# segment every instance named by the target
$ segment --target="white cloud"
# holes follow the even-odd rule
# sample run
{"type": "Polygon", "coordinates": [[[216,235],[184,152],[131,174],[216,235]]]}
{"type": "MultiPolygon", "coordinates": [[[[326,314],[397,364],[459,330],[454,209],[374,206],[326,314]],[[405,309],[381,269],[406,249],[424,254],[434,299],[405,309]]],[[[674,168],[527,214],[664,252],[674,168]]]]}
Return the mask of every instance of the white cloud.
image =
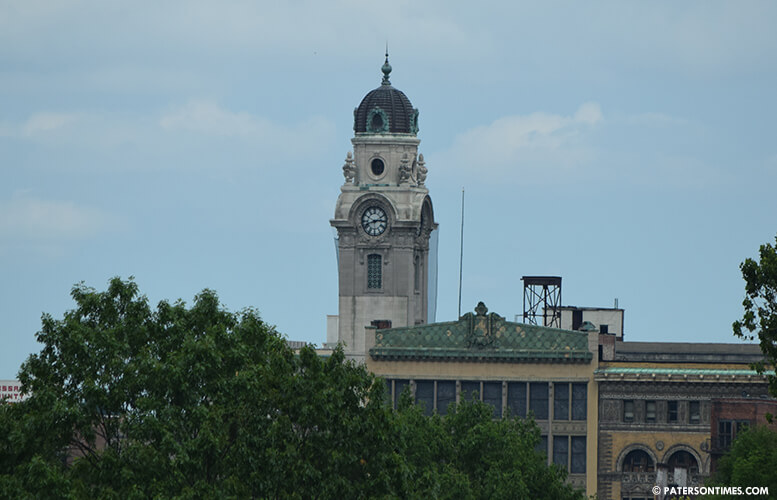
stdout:
{"type": "Polygon", "coordinates": [[[159,123],[162,128],[168,130],[185,130],[199,132],[207,135],[253,137],[271,134],[274,128],[269,121],[254,117],[246,113],[237,113],[226,110],[212,102],[202,101],[192,101],[180,108],[164,115],[160,118],[159,123]]]}
{"type": "Polygon", "coordinates": [[[78,119],[78,114],[44,112],[32,114],[22,126],[21,131],[24,136],[33,136],[63,128],[74,122],[78,119]]]}
{"type": "Polygon", "coordinates": [[[96,210],[77,206],[74,202],[51,201],[29,198],[18,198],[4,202],[0,202],[0,235],[37,239],[72,238],[80,238],[91,236],[106,225],[106,217],[96,210]]]}
{"type": "Polygon", "coordinates": [[[262,117],[243,112],[235,112],[225,109],[214,102],[197,100],[164,114],[159,120],[160,127],[168,132],[179,131],[198,133],[204,136],[229,137],[257,141],[266,147],[304,149],[306,145],[320,145],[335,138],[335,126],[330,120],[315,116],[292,126],[281,125],[262,117]]]}
{"type": "MultiPolygon", "coordinates": [[[[239,158],[262,158],[261,166],[283,161],[290,149],[301,155],[318,153],[334,144],[337,129],[332,121],[318,116],[310,116],[295,123],[286,124],[246,112],[229,110],[212,101],[196,100],[165,112],[151,109],[144,112],[115,112],[80,110],[72,112],[41,110],[34,112],[24,120],[13,122],[0,122],[0,137],[8,137],[12,145],[56,152],[63,154],[48,154],[40,165],[45,168],[110,169],[145,169],[174,168],[178,165],[184,165],[188,168],[218,166],[208,154],[216,155],[228,148],[231,152],[241,151],[239,158]],[[86,160],[66,161],[73,158],[73,151],[82,153],[86,160]],[[227,146],[225,139],[231,141],[227,146]]],[[[18,161],[10,168],[22,168],[18,161]]]]}
{"type": "Polygon", "coordinates": [[[109,225],[109,218],[101,212],[95,209],[79,206],[70,201],[61,201],[43,200],[26,196],[18,196],[6,201],[0,202],[0,241],[17,243],[33,241],[57,241],[89,238],[109,225]]]}
{"type": "Polygon", "coordinates": [[[574,116],[574,122],[585,123],[591,125],[593,125],[601,121],[603,118],[600,107],[597,103],[587,102],[580,106],[574,116]]]}
{"type": "Polygon", "coordinates": [[[471,18],[442,2],[413,2],[409,0],[394,2],[389,10],[382,2],[343,0],[324,2],[308,0],[280,2],[232,0],[216,3],[204,0],[157,2],[139,0],[130,8],[120,3],[87,1],[53,2],[24,1],[6,5],[0,2],[0,54],[19,60],[55,58],[60,61],[78,58],[79,66],[84,66],[83,53],[91,54],[85,66],[109,63],[139,52],[144,54],[143,60],[175,61],[174,66],[183,58],[202,62],[229,58],[237,54],[249,63],[265,57],[287,60],[302,54],[344,54],[377,57],[386,39],[400,53],[418,53],[418,49],[435,52],[438,59],[457,60],[464,54],[475,57],[494,48],[488,24],[473,24],[471,18]],[[64,36],[67,44],[60,43],[64,36]]]}
{"type": "Polygon", "coordinates": [[[569,116],[539,112],[528,115],[516,115],[499,118],[490,124],[476,127],[457,136],[452,147],[447,151],[433,157],[435,163],[453,167],[458,175],[462,172],[471,172],[481,180],[504,179],[509,172],[517,172],[522,180],[544,180],[548,174],[553,175],[590,161],[592,152],[580,139],[581,135],[604,120],[600,107],[596,102],[588,102],[581,105],[576,112],[569,116]]]}

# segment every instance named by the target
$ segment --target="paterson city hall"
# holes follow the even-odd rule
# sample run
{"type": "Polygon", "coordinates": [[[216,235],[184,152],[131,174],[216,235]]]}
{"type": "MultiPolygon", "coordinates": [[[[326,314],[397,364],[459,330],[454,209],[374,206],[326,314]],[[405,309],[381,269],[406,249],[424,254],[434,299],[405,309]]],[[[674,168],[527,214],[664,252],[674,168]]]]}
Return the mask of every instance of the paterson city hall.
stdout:
{"type": "Polygon", "coordinates": [[[405,387],[428,414],[445,414],[449,404],[465,397],[475,397],[492,406],[495,419],[507,413],[522,418],[532,413],[542,433],[540,447],[549,461],[569,470],[569,482],[602,499],[654,499],[651,489],[655,486],[700,487],[715,468],[716,461],[745,425],[765,424],[765,413],[777,413],[777,401],[768,397],[766,378],[749,367],[763,358],[759,346],[744,344],[625,342],[623,328],[623,309],[560,305],[561,277],[524,276],[524,323],[510,322],[481,303],[455,321],[435,322],[437,228],[430,191],[425,184],[428,173],[435,173],[419,151],[419,112],[404,93],[391,85],[387,56],[380,85],[366,94],[354,112],[354,137],[343,167],[343,181],[330,224],[336,229],[339,300],[339,314],[327,317],[327,342],[319,352],[324,355],[341,342],[349,358],[365,363],[368,369],[386,380],[394,405],[405,387]]]}

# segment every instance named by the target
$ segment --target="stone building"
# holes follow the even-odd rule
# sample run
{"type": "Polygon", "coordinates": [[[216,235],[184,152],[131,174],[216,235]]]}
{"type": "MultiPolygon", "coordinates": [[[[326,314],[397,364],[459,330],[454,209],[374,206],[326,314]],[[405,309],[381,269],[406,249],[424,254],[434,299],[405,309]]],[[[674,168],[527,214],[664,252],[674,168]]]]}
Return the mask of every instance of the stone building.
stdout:
{"type": "Polygon", "coordinates": [[[715,472],[717,460],[730,449],[732,443],[739,433],[750,426],[769,425],[773,430],[777,431],[777,402],[777,400],[759,393],[758,397],[751,396],[748,392],[743,391],[741,396],[727,399],[723,398],[716,398],[711,401],[710,434],[711,472],[715,472]],[[773,419],[770,424],[767,420],[767,415],[772,415],[773,419]]]}
{"type": "Polygon", "coordinates": [[[548,462],[560,465],[569,470],[569,482],[593,494],[596,488],[597,416],[597,391],[592,377],[599,361],[595,355],[599,334],[595,332],[586,333],[511,322],[495,313],[489,313],[482,301],[473,312],[465,314],[457,321],[379,330],[373,327],[366,327],[367,366],[369,370],[383,377],[395,404],[405,387],[409,387],[417,403],[423,405],[426,412],[445,414],[449,404],[472,396],[492,406],[495,419],[507,414],[523,418],[532,413],[541,430],[541,449],[547,454],[548,462]]]}
{"type": "Polygon", "coordinates": [[[603,500],[653,499],[651,488],[657,484],[697,485],[711,473],[712,399],[766,395],[767,381],[750,369],[749,364],[762,358],[757,345],[624,342],[623,308],[561,307],[559,329],[507,321],[482,305],[455,321],[434,323],[435,267],[434,243],[437,225],[426,180],[428,170],[418,147],[418,112],[404,93],[390,85],[391,68],[386,56],[381,85],[367,94],[354,111],[353,153],[348,151],[343,168],[343,181],[331,225],[337,230],[338,314],[327,318],[327,349],[341,343],[348,357],[366,364],[369,369],[386,380],[394,403],[406,386],[426,412],[446,413],[449,403],[474,396],[491,405],[497,418],[507,413],[522,418],[531,412],[539,425],[548,462],[566,467],[574,484],[603,500]]]}
{"type": "Polygon", "coordinates": [[[327,344],[339,343],[344,344],[348,357],[364,361],[363,326],[372,324],[382,327],[403,327],[426,323],[434,304],[435,283],[432,277],[436,260],[434,254],[430,260],[430,237],[436,226],[431,199],[425,184],[427,170],[423,156],[418,151],[418,112],[404,93],[391,85],[389,77],[392,70],[386,54],[381,85],[367,94],[354,111],[353,153],[348,151],[343,169],[344,180],[331,224],[337,231],[339,314],[328,318],[327,344]]]}
{"type": "Polygon", "coordinates": [[[734,397],[744,393],[758,396],[767,394],[766,378],[750,369],[750,363],[761,360],[763,355],[757,345],[732,344],[676,343],[610,342],[614,349],[605,349],[594,377],[599,392],[598,445],[598,496],[603,499],[653,499],[651,488],[657,484],[688,486],[701,485],[711,473],[711,417],[714,398],[734,397]]]}

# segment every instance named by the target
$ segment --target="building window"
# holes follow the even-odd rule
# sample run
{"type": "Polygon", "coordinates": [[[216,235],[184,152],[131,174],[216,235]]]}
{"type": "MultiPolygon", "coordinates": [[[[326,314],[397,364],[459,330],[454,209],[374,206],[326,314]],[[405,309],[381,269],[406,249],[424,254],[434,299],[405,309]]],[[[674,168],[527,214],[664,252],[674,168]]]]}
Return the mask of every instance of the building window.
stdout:
{"type": "Polygon", "coordinates": [[[686,469],[691,474],[699,474],[699,464],[695,457],[687,451],[681,450],[672,454],[668,461],[668,466],[671,471],[677,468],[686,469]]]}
{"type": "Polygon", "coordinates": [[[446,381],[437,381],[437,410],[440,415],[446,415],[450,404],[455,402],[456,382],[450,380],[446,381]]]}
{"type": "Polygon", "coordinates": [[[565,470],[568,466],[569,442],[568,436],[558,435],[553,437],[553,463],[565,468],[565,470]]]}
{"type": "Polygon", "coordinates": [[[667,422],[678,422],[678,401],[667,401],[667,422]]]}
{"type": "MultiPolygon", "coordinates": [[[[523,418],[526,416],[527,404],[526,397],[527,395],[525,382],[508,382],[507,404],[510,411],[510,416],[523,418]]],[[[547,444],[546,442],[545,453],[547,453],[547,444]]]]}
{"type": "MultiPolygon", "coordinates": [[[[374,158],[371,162],[371,169],[374,176],[381,176],[384,171],[384,162],[379,158],[374,158]]],[[[379,114],[374,116],[380,118],[379,114]]]]}
{"type": "Polygon", "coordinates": [[[656,423],[656,401],[645,401],[645,421],[648,423],[656,423]]]}
{"type": "Polygon", "coordinates": [[[543,456],[547,457],[548,453],[548,436],[543,434],[540,438],[540,440],[535,447],[535,450],[542,454],[543,456]]]}
{"type": "Polygon", "coordinates": [[[548,383],[530,383],[530,409],[534,414],[535,419],[540,420],[547,420],[549,415],[549,396],[548,383]]]}
{"type": "Polygon", "coordinates": [[[554,414],[553,416],[554,420],[569,420],[569,383],[554,383],[554,414]]]}
{"type": "Polygon", "coordinates": [[[391,328],[392,323],[391,320],[372,320],[371,322],[371,326],[373,326],[377,328],[378,329],[387,329],[391,328]]]}
{"type": "Polygon", "coordinates": [[[583,319],[583,311],[581,310],[573,310],[572,313],[572,330],[579,330],[580,326],[582,325],[583,319]]]}
{"type": "Polygon", "coordinates": [[[483,402],[493,407],[493,418],[500,418],[502,415],[502,382],[483,382],[483,402]]]}
{"type": "Polygon", "coordinates": [[[586,436],[571,436],[571,462],[570,473],[577,474],[584,474],[586,471],[586,436]]]}
{"type": "Polygon", "coordinates": [[[368,270],[367,285],[368,289],[382,289],[382,259],[381,255],[375,254],[371,254],[367,256],[367,272],[368,270]]]}
{"type": "Polygon", "coordinates": [[[654,463],[648,454],[643,450],[634,450],[629,452],[624,459],[623,466],[623,472],[654,472],[654,463]]]}
{"type": "Polygon", "coordinates": [[[461,381],[461,398],[467,400],[480,400],[480,382],[476,381],[461,381]]]}
{"type": "Polygon", "coordinates": [[[634,422],[634,400],[624,400],[623,403],[623,422],[634,422]]]}
{"type": "Polygon", "coordinates": [[[600,333],[604,334],[608,334],[609,333],[609,329],[607,324],[600,324],[600,333]]]}
{"type": "Polygon", "coordinates": [[[729,448],[733,439],[733,431],[732,427],[733,422],[729,420],[721,420],[718,424],[718,442],[719,448],[724,450],[729,448]]]}
{"type": "Polygon", "coordinates": [[[384,381],[386,390],[384,394],[384,403],[388,406],[392,404],[392,391],[393,381],[390,379],[385,379],[384,381]]]}
{"type": "Polygon", "coordinates": [[[405,388],[409,387],[409,380],[394,380],[394,408],[398,408],[399,406],[400,397],[405,388]]]}
{"type": "Polygon", "coordinates": [[[700,401],[689,401],[689,423],[694,424],[698,424],[701,422],[700,407],[700,401]]]}
{"type": "Polygon", "coordinates": [[[748,427],[749,423],[748,421],[741,420],[737,421],[733,420],[720,420],[718,423],[718,431],[717,442],[719,449],[724,450],[729,449],[734,439],[736,438],[737,434],[741,432],[748,427]]]}
{"type": "Polygon", "coordinates": [[[587,417],[587,385],[584,383],[572,383],[572,420],[585,420],[587,417]]]}
{"type": "Polygon", "coordinates": [[[415,398],[416,404],[420,404],[426,416],[431,416],[434,410],[434,381],[430,380],[415,380],[415,398]]]}

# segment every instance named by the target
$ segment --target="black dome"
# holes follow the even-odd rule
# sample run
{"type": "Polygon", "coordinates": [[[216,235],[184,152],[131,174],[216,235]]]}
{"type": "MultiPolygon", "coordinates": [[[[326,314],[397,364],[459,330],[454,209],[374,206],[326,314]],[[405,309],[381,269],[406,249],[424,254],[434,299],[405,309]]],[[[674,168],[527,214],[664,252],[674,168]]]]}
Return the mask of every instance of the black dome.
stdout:
{"type": "Polygon", "coordinates": [[[393,133],[416,134],[418,130],[418,110],[414,109],[410,101],[403,92],[391,86],[387,75],[392,71],[387,59],[382,68],[384,75],[381,86],[369,92],[354,111],[354,132],[359,133],[393,133]]]}

